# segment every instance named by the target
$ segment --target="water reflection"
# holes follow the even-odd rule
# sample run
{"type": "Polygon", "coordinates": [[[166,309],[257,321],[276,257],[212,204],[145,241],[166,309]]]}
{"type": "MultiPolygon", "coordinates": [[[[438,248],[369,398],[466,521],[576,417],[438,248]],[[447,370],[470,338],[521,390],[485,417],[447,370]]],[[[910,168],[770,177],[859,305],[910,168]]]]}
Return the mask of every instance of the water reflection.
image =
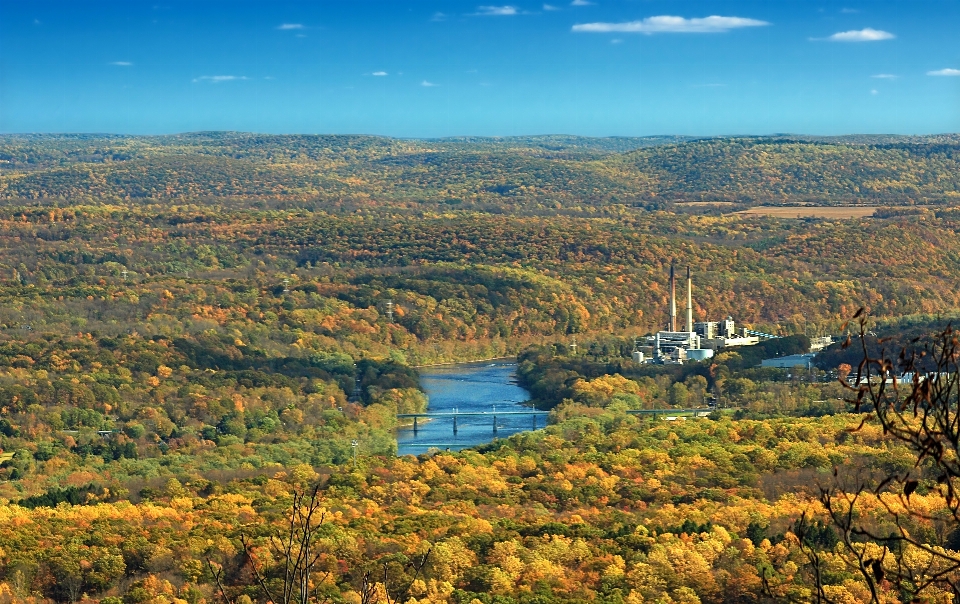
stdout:
{"type": "MultiPolygon", "coordinates": [[[[516,384],[516,364],[511,362],[484,362],[425,368],[421,370],[421,384],[428,395],[430,412],[453,412],[530,411],[523,403],[529,399],[528,392],[516,384]]],[[[495,434],[492,417],[457,417],[457,434],[453,429],[454,420],[450,418],[431,419],[428,423],[420,419],[415,435],[412,426],[397,430],[398,453],[402,455],[422,453],[433,447],[444,449],[457,450],[490,442],[496,437],[502,438],[534,427],[534,419],[529,416],[498,416],[495,434]]],[[[545,419],[538,416],[536,427],[543,428],[545,419]]]]}

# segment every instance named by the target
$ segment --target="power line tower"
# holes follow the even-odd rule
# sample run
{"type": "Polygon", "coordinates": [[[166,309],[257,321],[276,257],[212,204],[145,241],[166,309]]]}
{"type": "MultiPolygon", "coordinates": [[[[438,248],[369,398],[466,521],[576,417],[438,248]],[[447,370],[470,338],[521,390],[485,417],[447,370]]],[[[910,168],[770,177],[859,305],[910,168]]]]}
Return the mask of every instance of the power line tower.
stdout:
{"type": "Polygon", "coordinates": [[[386,303],[386,310],[387,318],[388,322],[393,323],[393,314],[394,304],[392,300],[388,300],[386,303]]]}
{"type": "Polygon", "coordinates": [[[360,402],[362,397],[361,381],[361,377],[356,363],[354,363],[355,382],[353,391],[348,400],[352,402],[360,402]]]}
{"type": "Polygon", "coordinates": [[[283,293],[286,294],[290,293],[289,285],[290,281],[288,278],[284,278],[283,283],[284,286],[283,293]]]}
{"type": "Polygon", "coordinates": [[[126,282],[129,273],[128,271],[125,267],[121,272],[121,275],[124,282],[126,282]]]}
{"type": "Polygon", "coordinates": [[[578,347],[577,340],[575,336],[574,336],[572,340],[572,342],[569,346],[573,355],[576,355],[578,347]]]}

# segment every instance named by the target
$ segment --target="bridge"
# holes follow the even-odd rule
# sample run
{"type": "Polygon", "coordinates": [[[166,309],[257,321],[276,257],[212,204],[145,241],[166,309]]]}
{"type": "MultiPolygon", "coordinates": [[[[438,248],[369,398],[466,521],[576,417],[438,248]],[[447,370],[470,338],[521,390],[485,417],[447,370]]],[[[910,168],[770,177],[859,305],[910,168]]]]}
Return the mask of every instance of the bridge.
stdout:
{"type": "Polygon", "coordinates": [[[413,425],[414,435],[416,435],[418,430],[418,419],[423,418],[432,419],[453,418],[453,432],[455,436],[458,432],[458,418],[464,418],[487,417],[492,418],[493,433],[496,434],[498,429],[497,424],[497,418],[505,416],[527,416],[532,417],[532,429],[537,430],[537,417],[542,416],[548,416],[550,412],[533,410],[529,411],[482,411],[462,412],[456,411],[450,412],[432,412],[405,414],[397,414],[397,419],[413,419],[413,425]]]}
{"type": "MultiPolygon", "coordinates": [[[[532,418],[532,429],[537,430],[537,418],[549,416],[549,412],[533,410],[527,411],[479,411],[461,412],[455,411],[396,414],[398,419],[413,419],[414,436],[419,429],[418,419],[436,419],[453,418],[453,434],[458,435],[458,418],[491,418],[493,433],[498,434],[497,418],[507,416],[526,416],[532,418]]],[[[643,409],[625,410],[628,415],[652,416],[656,420],[658,416],[667,417],[676,417],[688,415],[695,417],[703,417],[715,410],[709,406],[701,408],[667,409],[643,409]]]]}

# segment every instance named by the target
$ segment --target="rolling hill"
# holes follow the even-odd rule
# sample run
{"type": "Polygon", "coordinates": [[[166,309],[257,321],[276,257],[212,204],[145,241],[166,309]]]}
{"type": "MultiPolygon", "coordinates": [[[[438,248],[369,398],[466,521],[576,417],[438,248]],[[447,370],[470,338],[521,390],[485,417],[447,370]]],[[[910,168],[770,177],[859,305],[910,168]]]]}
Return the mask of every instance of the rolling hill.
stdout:
{"type": "Polygon", "coordinates": [[[169,200],[191,201],[232,198],[415,207],[441,205],[518,208],[592,207],[621,204],[661,207],[680,201],[732,201],[749,204],[820,203],[941,204],[960,199],[960,136],[899,137],[889,136],[817,137],[796,136],[687,139],[680,137],[602,138],[555,136],[405,140],[371,136],[298,136],[211,132],[153,137],[74,135],[0,135],[0,199],[10,202],[46,199],[76,201],[169,200]]]}

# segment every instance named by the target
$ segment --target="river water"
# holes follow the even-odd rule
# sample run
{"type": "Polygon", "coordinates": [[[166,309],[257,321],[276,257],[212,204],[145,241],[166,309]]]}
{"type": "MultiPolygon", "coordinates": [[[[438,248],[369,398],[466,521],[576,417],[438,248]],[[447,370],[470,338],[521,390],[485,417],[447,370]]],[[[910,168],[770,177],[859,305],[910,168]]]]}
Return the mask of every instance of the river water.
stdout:
{"type": "MultiPolygon", "coordinates": [[[[454,412],[531,411],[522,404],[530,398],[528,392],[516,384],[516,363],[504,361],[489,361],[485,362],[423,368],[420,372],[422,386],[429,398],[428,412],[454,412]]],[[[502,438],[518,432],[533,429],[534,425],[532,416],[497,416],[497,434],[493,434],[493,417],[461,417],[457,419],[457,435],[453,434],[453,420],[449,418],[432,419],[428,422],[419,419],[416,435],[412,427],[398,428],[397,433],[398,455],[423,453],[432,448],[458,450],[490,442],[497,437],[502,438]]],[[[544,427],[545,417],[536,417],[538,429],[544,427]]]]}

